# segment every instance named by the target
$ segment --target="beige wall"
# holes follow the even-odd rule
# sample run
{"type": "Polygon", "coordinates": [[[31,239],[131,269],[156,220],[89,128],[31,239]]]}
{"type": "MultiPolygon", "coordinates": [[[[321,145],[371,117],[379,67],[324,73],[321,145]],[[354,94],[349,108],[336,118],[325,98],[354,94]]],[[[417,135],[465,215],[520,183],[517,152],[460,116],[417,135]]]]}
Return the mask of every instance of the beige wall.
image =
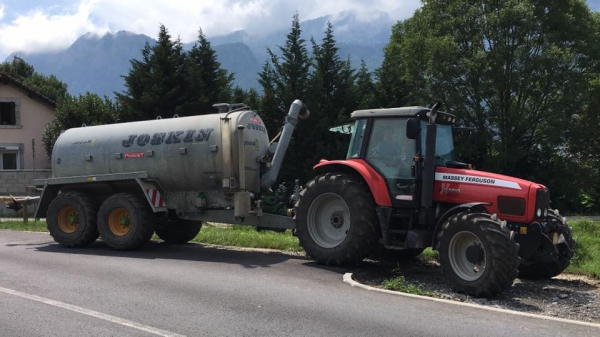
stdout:
{"type": "Polygon", "coordinates": [[[10,126],[0,125],[0,146],[5,145],[9,145],[22,144],[21,149],[21,169],[33,170],[33,161],[31,139],[35,139],[36,165],[36,169],[46,169],[50,168],[50,162],[43,145],[42,136],[46,125],[54,119],[55,115],[54,111],[47,105],[35,99],[30,98],[25,92],[9,84],[7,85],[0,85],[0,99],[16,99],[20,100],[20,118],[17,117],[17,126],[10,126]]]}

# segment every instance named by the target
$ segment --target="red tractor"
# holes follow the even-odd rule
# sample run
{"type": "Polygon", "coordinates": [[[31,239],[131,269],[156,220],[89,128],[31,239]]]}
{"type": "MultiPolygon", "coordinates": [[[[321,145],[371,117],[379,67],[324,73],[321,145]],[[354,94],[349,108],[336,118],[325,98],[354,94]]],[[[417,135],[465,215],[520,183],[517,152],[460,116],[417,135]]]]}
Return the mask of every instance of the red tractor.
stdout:
{"type": "Polygon", "coordinates": [[[321,263],[329,265],[351,265],[363,260],[378,246],[401,251],[406,255],[417,255],[429,246],[438,251],[442,269],[457,291],[476,296],[492,296],[511,286],[516,277],[535,279],[550,278],[559,274],[568,266],[573,255],[572,230],[558,211],[550,209],[549,189],[540,184],[508,176],[474,170],[455,159],[453,132],[455,116],[439,111],[437,103],[433,108],[411,107],[354,111],[351,116],[356,121],[350,126],[351,139],[346,160],[323,160],[313,168],[319,175],[305,186],[295,207],[297,234],[306,253],[321,263]]]}

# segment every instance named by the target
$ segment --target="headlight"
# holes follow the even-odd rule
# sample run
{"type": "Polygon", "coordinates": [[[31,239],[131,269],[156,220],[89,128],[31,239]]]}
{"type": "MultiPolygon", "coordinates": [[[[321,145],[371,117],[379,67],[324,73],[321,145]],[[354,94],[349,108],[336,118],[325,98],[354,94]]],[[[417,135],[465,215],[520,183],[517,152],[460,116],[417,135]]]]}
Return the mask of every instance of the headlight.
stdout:
{"type": "Polygon", "coordinates": [[[548,211],[546,208],[543,213],[544,217],[547,217],[548,213],[548,211]]]}
{"type": "Polygon", "coordinates": [[[536,215],[539,219],[542,215],[542,209],[540,208],[538,208],[536,214],[536,215]]]}

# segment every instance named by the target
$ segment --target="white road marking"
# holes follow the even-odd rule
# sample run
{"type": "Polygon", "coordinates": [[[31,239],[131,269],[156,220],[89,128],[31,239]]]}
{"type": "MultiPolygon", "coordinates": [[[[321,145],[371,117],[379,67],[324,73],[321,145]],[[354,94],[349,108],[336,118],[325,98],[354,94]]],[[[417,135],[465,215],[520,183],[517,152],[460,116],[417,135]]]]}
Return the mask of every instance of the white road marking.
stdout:
{"type": "Polygon", "coordinates": [[[373,287],[357,282],[352,279],[352,273],[345,273],[343,276],[343,282],[355,287],[361,288],[366,290],[384,293],[394,295],[414,298],[456,305],[497,312],[520,316],[529,317],[559,322],[581,325],[591,327],[600,328],[600,324],[553,317],[515,311],[511,310],[485,306],[473,303],[466,303],[443,299],[406,293],[373,287]]]}
{"type": "Polygon", "coordinates": [[[75,312],[104,320],[143,331],[157,335],[167,337],[184,337],[186,336],[160,329],[125,319],[95,311],[81,307],[50,299],[37,296],[2,287],[0,287],[0,292],[39,302],[49,305],[61,308],[75,312]]]}

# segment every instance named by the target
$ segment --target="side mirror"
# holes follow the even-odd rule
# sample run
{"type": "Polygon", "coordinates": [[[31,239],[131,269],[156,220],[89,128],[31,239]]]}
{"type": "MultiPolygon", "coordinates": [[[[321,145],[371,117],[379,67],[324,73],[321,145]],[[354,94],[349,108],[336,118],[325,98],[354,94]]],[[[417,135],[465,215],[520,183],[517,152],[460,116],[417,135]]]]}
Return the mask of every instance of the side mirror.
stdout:
{"type": "Polygon", "coordinates": [[[420,122],[418,118],[412,118],[408,120],[406,128],[406,135],[408,139],[417,139],[420,129],[419,131],[420,126],[420,122]]]}

